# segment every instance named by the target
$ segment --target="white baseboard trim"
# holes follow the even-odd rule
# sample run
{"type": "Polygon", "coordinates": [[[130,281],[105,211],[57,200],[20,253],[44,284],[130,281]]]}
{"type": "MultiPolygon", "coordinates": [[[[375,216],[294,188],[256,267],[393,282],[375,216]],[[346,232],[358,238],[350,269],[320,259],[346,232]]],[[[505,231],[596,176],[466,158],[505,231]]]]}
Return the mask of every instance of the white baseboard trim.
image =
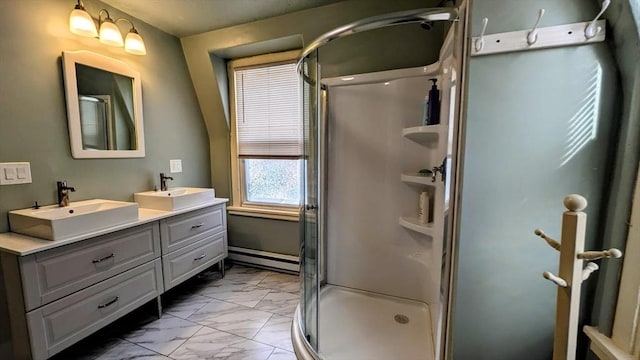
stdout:
{"type": "Polygon", "coordinates": [[[228,247],[229,259],[235,262],[258,266],[294,272],[299,272],[300,267],[299,262],[299,258],[295,256],[257,250],[230,246],[228,247]]]}

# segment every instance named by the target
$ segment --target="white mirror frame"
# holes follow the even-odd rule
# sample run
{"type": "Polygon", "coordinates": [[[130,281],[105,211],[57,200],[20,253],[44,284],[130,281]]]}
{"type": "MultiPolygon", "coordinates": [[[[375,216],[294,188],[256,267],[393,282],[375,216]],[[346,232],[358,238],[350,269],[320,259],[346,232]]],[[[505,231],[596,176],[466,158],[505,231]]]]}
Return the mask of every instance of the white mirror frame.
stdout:
{"type": "Polygon", "coordinates": [[[66,97],[67,113],[71,151],[73,158],[136,158],[145,156],[141,81],[140,74],[126,63],[98,54],[87,51],[63,51],[62,59],[66,97]],[[133,79],[133,94],[136,141],[136,150],[87,150],[83,148],[82,140],[76,69],[76,64],[80,64],[122,75],[133,79]]]}

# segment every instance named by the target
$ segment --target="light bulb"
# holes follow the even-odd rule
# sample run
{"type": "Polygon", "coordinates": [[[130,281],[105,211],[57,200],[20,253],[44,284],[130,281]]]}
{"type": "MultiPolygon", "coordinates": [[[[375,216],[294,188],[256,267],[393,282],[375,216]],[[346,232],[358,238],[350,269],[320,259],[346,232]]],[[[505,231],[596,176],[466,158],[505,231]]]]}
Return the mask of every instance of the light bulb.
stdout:
{"type": "Polygon", "coordinates": [[[91,16],[88,14],[80,4],[77,4],[72,12],[71,12],[69,20],[69,27],[71,32],[77,35],[89,37],[97,37],[98,35],[95,23],[91,16]]]}
{"type": "Polygon", "coordinates": [[[125,39],[125,43],[124,47],[126,52],[137,55],[146,55],[146,48],[143,40],[134,27],[132,28],[127,35],[125,39]]]}
{"type": "Polygon", "coordinates": [[[113,21],[109,17],[102,22],[100,26],[100,42],[108,46],[121,47],[123,46],[123,41],[122,36],[118,28],[113,21]]]}

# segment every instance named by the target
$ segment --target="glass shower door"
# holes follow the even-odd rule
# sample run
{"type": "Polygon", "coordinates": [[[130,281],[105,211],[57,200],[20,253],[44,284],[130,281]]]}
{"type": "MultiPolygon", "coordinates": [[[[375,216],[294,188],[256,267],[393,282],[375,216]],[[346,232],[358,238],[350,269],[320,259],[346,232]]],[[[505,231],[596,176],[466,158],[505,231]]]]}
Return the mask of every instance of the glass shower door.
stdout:
{"type": "Polygon", "coordinates": [[[316,50],[305,58],[302,65],[303,127],[304,159],[303,175],[304,199],[301,221],[301,250],[300,254],[302,279],[301,292],[301,324],[304,335],[314,350],[318,352],[319,274],[319,243],[318,239],[319,231],[318,221],[319,179],[319,145],[318,141],[319,103],[320,88],[319,77],[320,73],[316,50]]]}

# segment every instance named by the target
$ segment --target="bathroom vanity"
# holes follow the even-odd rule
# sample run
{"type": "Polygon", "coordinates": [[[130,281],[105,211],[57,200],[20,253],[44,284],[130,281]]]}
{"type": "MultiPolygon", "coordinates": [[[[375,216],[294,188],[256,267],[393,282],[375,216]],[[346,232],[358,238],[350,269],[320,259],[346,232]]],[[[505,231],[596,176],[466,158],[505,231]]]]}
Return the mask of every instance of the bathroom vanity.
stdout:
{"type": "Polygon", "coordinates": [[[12,233],[0,234],[0,259],[5,290],[1,295],[6,297],[14,357],[18,359],[46,359],[151,300],[157,299],[159,314],[161,310],[160,295],[216,263],[223,269],[227,251],[226,199],[214,198],[208,202],[179,210],[168,211],[139,208],[138,220],[132,222],[62,240],[53,241],[12,233]]]}

